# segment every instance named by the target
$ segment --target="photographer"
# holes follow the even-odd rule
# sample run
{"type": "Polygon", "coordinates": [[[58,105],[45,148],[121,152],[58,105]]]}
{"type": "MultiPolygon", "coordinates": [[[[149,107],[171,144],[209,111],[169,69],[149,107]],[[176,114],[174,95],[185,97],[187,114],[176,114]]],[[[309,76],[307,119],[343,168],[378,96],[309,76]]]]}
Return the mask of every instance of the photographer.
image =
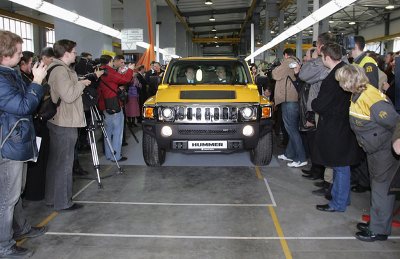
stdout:
{"type": "Polygon", "coordinates": [[[19,62],[22,56],[22,45],[23,41],[21,37],[8,31],[0,31],[0,107],[1,113],[0,120],[2,140],[0,163],[0,258],[14,258],[27,256],[31,256],[33,252],[29,249],[17,246],[15,240],[20,240],[29,237],[36,237],[42,235],[46,232],[46,227],[32,227],[27,221],[23,212],[22,203],[20,196],[23,183],[23,174],[26,173],[26,164],[24,161],[32,160],[38,156],[32,117],[43,95],[43,90],[41,83],[46,75],[46,66],[42,63],[34,65],[32,69],[33,79],[31,83],[25,84],[17,71],[13,69],[19,62]],[[10,130],[15,126],[15,130],[10,130]]]}
{"type": "Polygon", "coordinates": [[[294,68],[297,67],[300,62],[294,55],[294,50],[289,48],[288,48],[283,51],[284,59],[280,65],[272,71],[273,80],[276,80],[275,91],[275,105],[281,104],[282,112],[282,116],[285,128],[287,130],[289,137],[289,141],[284,154],[278,156],[279,159],[288,161],[287,166],[290,167],[301,167],[307,165],[306,155],[300,135],[298,127],[299,123],[299,111],[298,94],[293,83],[295,80],[294,68]]]}
{"type": "MultiPolygon", "coordinates": [[[[101,65],[100,69],[107,71],[100,79],[98,90],[99,100],[99,110],[104,111],[104,122],[106,131],[110,139],[113,148],[115,152],[115,156],[118,161],[124,161],[128,159],[121,156],[121,151],[124,121],[124,117],[122,109],[123,103],[118,96],[119,85],[123,85],[128,83],[132,80],[134,64],[129,65],[127,70],[123,75],[113,69],[113,60],[111,56],[107,55],[102,55],[100,58],[101,65]]],[[[108,160],[112,160],[113,158],[111,151],[107,145],[105,148],[105,155],[108,160]]]]}
{"type": "Polygon", "coordinates": [[[50,144],[49,159],[47,167],[46,184],[46,205],[53,206],[55,210],[73,210],[81,208],[82,205],[72,202],[72,175],[75,145],[78,137],[77,128],[85,127],[86,125],[82,100],[82,95],[84,88],[92,83],[87,79],[79,81],[76,72],[69,66],[75,61],[76,53],[76,43],[70,40],[63,39],[56,42],[53,46],[55,57],[49,68],[55,67],[50,74],[48,80],[52,100],[54,104],[60,100],[56,115],[47,122],[50,134],[50,144]]]}
{"type": "Polygon", "coordinates": [[[95,72],[94,71],[94,65],[92,59],[92,54],[86,52],[82,52],[79,61],[75,66],[75,71],[77,72],[78,76],[83,76],[87,74],[95,72]]]}

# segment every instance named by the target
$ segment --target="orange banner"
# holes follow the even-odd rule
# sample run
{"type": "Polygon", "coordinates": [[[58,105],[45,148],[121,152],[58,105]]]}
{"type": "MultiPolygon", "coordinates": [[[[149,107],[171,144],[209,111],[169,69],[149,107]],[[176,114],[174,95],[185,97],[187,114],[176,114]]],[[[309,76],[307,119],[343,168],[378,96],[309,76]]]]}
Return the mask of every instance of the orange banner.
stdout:
{"type": "Polygon", "coordinates": [[[137,63],[137,66],[142,65],[144,65],[146,70],[150,70],[150,62],[154,60],[155,60],[154,47],[154,40],[152,23],[151,8],[151,0],[146,0],[146,13],[148,26],[149,38],[149,48],[144,52],[142,57],[141,57],[137,63]]]}

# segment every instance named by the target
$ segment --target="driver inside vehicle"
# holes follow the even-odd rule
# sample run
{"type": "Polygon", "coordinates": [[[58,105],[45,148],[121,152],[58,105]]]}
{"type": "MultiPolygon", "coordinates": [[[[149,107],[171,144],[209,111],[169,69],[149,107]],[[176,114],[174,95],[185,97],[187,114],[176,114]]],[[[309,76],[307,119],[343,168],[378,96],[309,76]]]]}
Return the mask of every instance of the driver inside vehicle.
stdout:
{"type": "Polygon", "coordinates": [[[221,83],[225,83],[227,82],[226,71],[224,66],[217,66],[216,69],[216,74],[218,78],[218,81],[221,83]]]}

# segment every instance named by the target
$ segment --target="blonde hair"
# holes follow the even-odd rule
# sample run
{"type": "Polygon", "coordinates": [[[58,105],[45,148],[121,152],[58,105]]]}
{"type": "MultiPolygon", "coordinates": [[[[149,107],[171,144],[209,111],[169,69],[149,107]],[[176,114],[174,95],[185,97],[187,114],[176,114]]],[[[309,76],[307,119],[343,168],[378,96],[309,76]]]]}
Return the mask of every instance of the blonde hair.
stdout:
{"type": "Polygon", "coordinates": [[[340,86],[346,91],[347,91],[354,93],[360,93],[364,91],[367,87],[369,80],[365,73],[364,69],[356,65],[345,65],[337,70],[335,74],[335,77],[337,81],[339,81],[340,86]]]}

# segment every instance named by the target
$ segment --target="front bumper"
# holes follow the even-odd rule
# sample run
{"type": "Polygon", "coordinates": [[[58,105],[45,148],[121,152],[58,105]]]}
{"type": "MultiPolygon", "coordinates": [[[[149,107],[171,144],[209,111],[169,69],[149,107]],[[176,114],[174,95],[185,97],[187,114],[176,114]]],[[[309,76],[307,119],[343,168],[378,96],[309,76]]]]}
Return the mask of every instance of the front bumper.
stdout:
{"type": "Polygon", "coordinates": [[[272,130],[272,120],[268,119],[260,122],[246,122],[238,123],[216,124],[183,124],[162,122],[158,122],[151,120],[142,120],[143,133],[153,136],[157,141],[159,148],[169,151],[190,152],[218,152],[229,153],[240,150],[247,149],[251,149],[255,148],[260,138],[272,130]],[[247,125],[251,125],[254,130],[254,134],[251,136],[243,136],[243,128],[247,125]],[[162,136],[161,129],[165,126],[169,126],[172,130],[172,135],[168,137],[162,136]],[[196,145],[210,145],[205,147],[193,148],[196,145]],[[219,146],[223,142],[224,148],[219,148],[219,146]],[[212,146],[216,144],[216,148],[212,146]]]}

